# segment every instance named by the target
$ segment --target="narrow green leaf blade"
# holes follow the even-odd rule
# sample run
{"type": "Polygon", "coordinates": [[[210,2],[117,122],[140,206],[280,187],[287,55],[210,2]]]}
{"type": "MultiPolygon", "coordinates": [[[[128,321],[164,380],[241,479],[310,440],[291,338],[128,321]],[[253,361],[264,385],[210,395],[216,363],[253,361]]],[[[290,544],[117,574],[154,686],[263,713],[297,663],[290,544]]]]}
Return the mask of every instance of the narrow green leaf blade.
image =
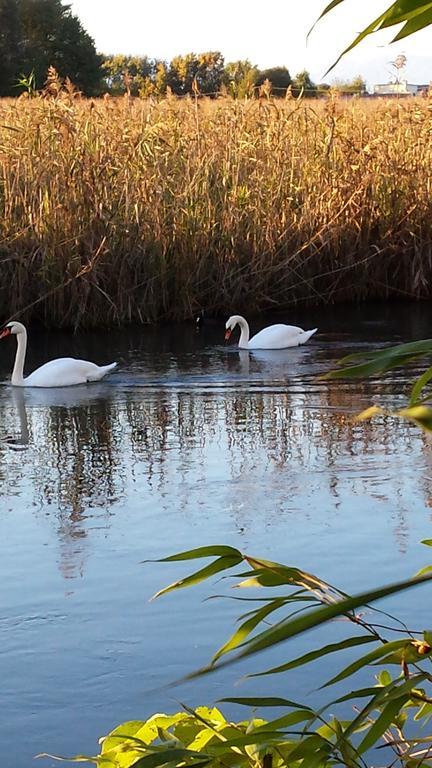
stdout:
{"type": "Polygon", "coordinates": [[[207,667],[189,675],[186,679],[192,678],[235,662],[283,642],[288,639],[320,625],[338,616],[344,615],[356,608],[361,606],[430,581],[432,579],[432,575],[425,575],[385,586],[374,590],[370,590],[311,611],[306,615],[284,622],[260,634],[246,643],[243,650],[230,659],[225,660],[211,668],[207,667]]]}
{"type": "Polygon", "coordinates": [[[192,586],[216,574],[217,573],[228,569],[239,564],[242,559],[242,555],[239,556],[221,557],[216,560],[205,567],[188,576],[174,582],[156,593],[150,600],[153,600],[167,593],[176,589],[192,586]]]}
{"type": "Polygon", "coordinates": [[[304,705],[298,703],[281,697],[227,697],[219,700],[221,702],[233,703],[245,706],[256,707],[287,707],[301,709],[310,709],[304,705]]]}
{"type": "Polygon", "coordinates": [[[371,727],[361,742],[358,748],[359,754],[362,754],[374,745],[391,724],[402,707],[409,698],[409,694],[406,694],[389,702],[384,708],[380,715],[371,727]]]}
{"type": "Polygon", "coordinates": [[[395,650],[398,650],[410,644],[410,640],[404,639],[389,642],[379,646],[372,651],[353,662],[322,686],[322,689],[348,677],[363,667],[368,665],[380,658],[384,657],[395,650]]]}
{"type": "Polygon", "coordinates": [[[419,398],[422,391],[432,378],[432,367],[430,367],[417,379],[412,389],[410,399],[410,407],[416,404],[419,398]]]}
{"type": "Polygon", "coordinates": [[[143,563],[154,562],[169,562],[189,560],[200,558],[215,557],[222,557],[226,556],[231,557],[238,557],[243,560],[240,551],[233,547],[221,545],[217,545],[213,546],[209,546],[201,547],[185,551],[168,556],[167,557],[154,560],[144,560],[143,563]]]}
{"type": "Polygon", "coordinates": [[[308,663],[325,655],[330,654],[345,649],[372,642],[377,642],[373,636],[365,636],[363,637],[354,637],[346,639],[337,643],[327,645],[321,648],[303,655],[291,661],[279,666],[271,668],[263,672],[255,673],[247,677],[256,677],[283,672],[308,663]]]}

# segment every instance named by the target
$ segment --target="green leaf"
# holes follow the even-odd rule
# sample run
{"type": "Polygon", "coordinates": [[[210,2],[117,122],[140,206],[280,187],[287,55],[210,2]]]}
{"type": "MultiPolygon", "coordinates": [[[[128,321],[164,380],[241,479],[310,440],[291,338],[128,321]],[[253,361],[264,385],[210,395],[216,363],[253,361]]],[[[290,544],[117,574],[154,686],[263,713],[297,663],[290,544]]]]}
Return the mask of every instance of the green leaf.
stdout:
{"type": "Polygon", "coordinates": [[[238,549],[229,546],[219,545],[207,546],[185,551],[159,559],[153,560],[144,560],[143,563],[154,562],[169,562],[189,560],[198,558],[217,557],[237,557],[241,560],[243,559],[242,555],[238,549]]]}
{"type": "Polygon", "coordinates": [[[248,675],[248,677],[255,677],[284,672],[307,663],[328,654],[367,643],[376,641],[376,638],[372,636],[366,636],[364,637],[352,637],[334,644],[330,644],[314,651],[310,652],[282,665],[269,669],[265,671],[248,675]]]}
{"type": "Polygon", "coordinates": [[[224,645],[219,648],[212,658],[211,663],[213,664],[223,655],[229,652],[240,645],[253,629],[269,615],[273,612],[280,609],[286,603],[286,598],[278,599],[275,598],[274,601],[262,607],[258,610],[253,612],[253,615],[238,628],[224,645]]]}
{"type": "Polygon", "coordinates": [[[307,34],[307,39],[319,21],[345,0],[331,0],[331,2],[326,6],[312,26],[307,34]]]}
{"type": "Polygon", "coordinates": [[[300,740],[298,744],[289,753],[289,764],[292,765],[299,759],[307,760],[307,766],[313,765],[312,757],[318,750],[321,761],[325,754],[328,754],[331,749],[331,745],[327,741],[317,734],[315,734],[300,740]]]}
{"type": "Polygon", "coordinates": [[[322,688],[327,687],[351,675],[363,667],[368,665],[379,658],[386,657],[394,650],[398,650],[407,647],[411,641],[406,639],[401,640],[396,640],[379,646],[372,651],[353,662],[322,686],[322,688]]]}
{"type": "Polygon", "coordinates": [[[432,7],[432,3],[431,0],[398,0],[385,12],[385,18],[381,26],[382,29],[416,18],[424,13],[426,9],[432,7]]]}
{"type": "Polygon", "coordinates": [[[284,698],[276,697],[242,697],[238,698],[228,697],[219,700],[220,702],[235,703],[241,705],[253,707],[292,707],[302,709],[310,709],[303,705],[284,698]]]}
{"type": "Polygon", "coordinates": [[[371,727],[366,735],[363,739],[358,747],[358,752],[362,754],[376,744],[378,740],[391,724],[403,706],[409,698],[409,694],[397,698],[387,704],[380,715],[371,727]]]}
{"type": "Polygon", "coordinates": [[[160,751],[156,751],[142,757],[132,764],[134,768],[157,768],[157,766],[168,764],[177,764],[186,760],[191,760],[189,764],[197,768],[205,765],[210,762],[212,758],[210,756],[206,757],[204,753],[190,751],[186,749],[163,749],[160,751]]]}
{"type": "Polygon", "coordinates": [[[432,367],[430,367],[417,379],[412,389],[410,399],[410,407],[416,404],[419,398],[422,391],[432,378],[432,367]]]}
{"type": "Polygon", "coordinates": [[[344,357],[338,362],[344,366],[348,362],[353,362],[360,361],[356,364],[331,371],[321,377],[321,379],[358,378],[384,373],[393,368],[404,364],[413,359],[432,354],[432,338],[415,342],[411,342],[378,350],[365,351],[344,357]]]}
{"type": "Polygon", "coordinates": [[[389,685],[382,687],[376,687],[376,692],[355,718],[350,723],[344,732],[345,738],[360,730],[363,730],[366,719],[373,710],[386,705],[386,703],[396,700],[406,696],[408,701],[412,691],[417,685],[425,680],[427,676],[424,672],[407,680],[398,680],[392,681],[389,685]]]}
{"type": "Polygon", "coordinates": [[[203,668],[186,676],[183,680],[189,680],[223,667],[285,641],[290,638],[316,627],[338,616],[345,615],[356,608],[382,598],[414,587],[432,580],[432,575],[426,575],[408,580],[399,582],[374,590],[370,590],[311,611],[307,614],[281,623],[261,633],[244,644],[243,649],[234,656],[216,665],[203,668]]]}
{"type": "Polygon", "coordinates": [[[173,590],[191,586],[201,582],[221,571],[226,570],[240,563],[243,559],[241,555],[235,556],[226,556],[220,557],[205,567],[188,576],[174,582],[156,593],[151,599],[151,601],[173,590]]]}
{"type": "MultiPolygon", "coordinates": [[[[392,43],[396,43],[398,39],[399,40],[403,40],[404,37],[408,37],[408,35],[412,35],[432,23],[432,10],[428,10],[415,17],[414,19],[410,19],[402,28],[394,38],[393,37],[392,43]]],[[[430,5],[432,9],[432,4],[430,4],[430,5]]]]}

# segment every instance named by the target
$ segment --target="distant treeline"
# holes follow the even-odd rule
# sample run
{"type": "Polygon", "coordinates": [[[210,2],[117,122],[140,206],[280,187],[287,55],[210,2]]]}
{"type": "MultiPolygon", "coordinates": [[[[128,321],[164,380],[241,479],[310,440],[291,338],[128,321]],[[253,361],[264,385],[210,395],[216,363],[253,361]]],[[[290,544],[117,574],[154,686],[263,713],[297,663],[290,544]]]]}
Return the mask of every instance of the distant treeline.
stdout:
{"type": "MultiPolygon", "coordinates": [[[[222,54],[216,51],[177,56],[169,62],[142,56],[127,56],[123,55],[105,56],[98,54],[93,40],[84,29],[79,19],[59,0],[0,0],[0,96],[18,96],[24,89],[30,93],[43,88],[49,67],[54,67],[61,78],[68,78],[85,96],[96,96],[104,94],[142,96],[173,94],[180,96],[190,94],[216,95],[220,93],[240,98],[257,94],[284,96],[287,91],[294,96],[303,95],[313,97],[330,89],[329,83],[315,84],[306,70],[293,77],[285,66],[261,70],[247,60],[226,63],[222,54]]],[[[360,94],[365,90],[365,83],[360,76],[350,81],[336,84],[337,89],[360,94]]]]}

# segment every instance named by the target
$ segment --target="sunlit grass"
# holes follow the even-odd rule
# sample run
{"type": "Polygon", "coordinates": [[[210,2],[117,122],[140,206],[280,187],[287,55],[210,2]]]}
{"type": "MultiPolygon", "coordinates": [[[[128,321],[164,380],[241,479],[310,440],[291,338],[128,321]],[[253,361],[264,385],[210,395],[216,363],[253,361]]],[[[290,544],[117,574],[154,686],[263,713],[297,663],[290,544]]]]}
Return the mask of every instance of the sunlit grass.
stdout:
{"type": "Polygon", "coordinates": [[[308,302],[324,302],[394,295],[428,297],[432,257],[431,139],[432,103],[425,99],[394,100],[254,101],[167,99],[160,101],[119,99],[81,100],[66,94],[61,99],[0,100],[0,266],[2,315],[8,316],[43,298],[21,317],[36,316],[51,324],[88,325],[189,317],[202,305],[210,312],[253,311],[308,302]]]}

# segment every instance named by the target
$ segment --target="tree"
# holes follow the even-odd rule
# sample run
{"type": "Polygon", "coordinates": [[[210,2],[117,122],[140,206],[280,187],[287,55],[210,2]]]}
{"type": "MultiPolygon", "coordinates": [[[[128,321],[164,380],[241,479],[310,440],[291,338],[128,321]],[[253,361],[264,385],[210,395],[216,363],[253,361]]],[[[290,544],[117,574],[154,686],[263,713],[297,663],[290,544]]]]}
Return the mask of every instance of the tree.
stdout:
{"type": "Polygon", "coordinates": [[[198,91],[204,94],[214,94],[218,92],[222,84],[224,71],[224,62],[223,55],[217,51],[198,54],[190,53],[183,56],[177,56],[171,62],[167,74],[166,83],[176,95],[183,95],[198,91]]]}
{"type": "MultiPolygon", "coordinates": [[[[363,30],[356,37],[352,42],[338,57],[328,71],[333,68],[337,64],[344,54],[351,50],[365,38],[374,32],[398,25],[402,23],[403,25],[391,42],[396,42],[432,24],[432,5],[430,0],[399,0],[393,3],[379,16],[375,19],[363,30]]],[[[332,0],[323,10],[317,21],[324,17],[345,0],[332,0]]]]}
{"type": "Polygon", "coordinates": [[[230,62],[225,65],[223,77],[223,82],[228,90],[229,94],[235,98],[243,98],[253,95],[254,90],[259,74],[259,69],[248,60],[239,60],[234,62],[230,62]]]}
{"type": "Polygon", "coordinates": [[[257,85],[263,85],[267,79],[271,84],[273,91],[277,91],[275,95],[285,95],[281,92],[284,91],[291,85],[292,81],[289,71],[286,67],[276,67],[267,69],[260,72],[256,82],[257,85]]]}
{"type": "Polygon", "coordinates": [[[362,76],[358,75],[351,80],[347,80],[339,79],[335,80],[332,85],[333,90],[337,91],[341,93],[350,94],[356,94],[363,95],[366,91],[366,83],[362,76]]]}
{"type": "Polygon", "coordinates": [[[0,95],[12,95],[14,92],[14,86],[16,82],[16,63],[20,57],[21,36],[20,31],[20,22],[16,0],[0,0],[0,95]]]}
{"type": "Polygon", "coordinates": [[[154,78],[156,71],[157,62],[146,57],[128,56],[119,54],[105,58],[102,65],[104,73],[104,82],[108,91],[114,95],[122,95],[128,91],[132,96],[137,96],[151,84],[154,78]]]}
{"type": "Polygon", "coordinates": [[[48,67],[53,66],[61,77],[69,77],[73,84],[90,96],[99,92],[101,77],[101,58],[97,55],[94,43],[82,26],[78,18],[72,14],[69,6],[62,5],[61,0],[0,0],[0,95],[10,95],[17,92],[15,87],[21,75],[29,76],[34,71],[36,86],[41,87],[45,80],[48,67]]]}
{"type": "Polygon", "coordinates": [[[303,93],[305,97],[315,97],[317,94],[317,87],[311,79],[310,74],[307,70],[303,70],[296,75],[292,83],[292,92],[295,97],[303,93]]]}

